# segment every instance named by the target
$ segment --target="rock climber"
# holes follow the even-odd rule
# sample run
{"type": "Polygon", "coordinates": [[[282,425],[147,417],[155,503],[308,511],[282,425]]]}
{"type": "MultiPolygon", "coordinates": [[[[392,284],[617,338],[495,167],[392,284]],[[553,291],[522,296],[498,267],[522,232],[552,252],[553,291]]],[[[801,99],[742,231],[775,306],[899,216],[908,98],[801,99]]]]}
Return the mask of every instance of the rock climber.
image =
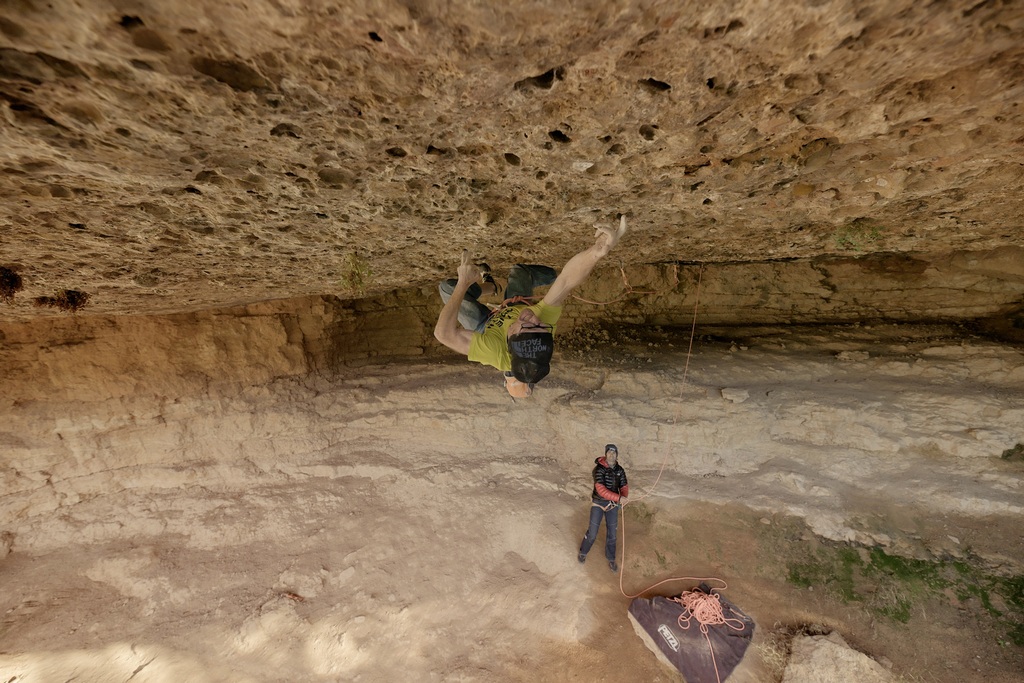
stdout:
{"type": "Polygon", "coordinates": [[[616,560],[616,545],[619,508],[628,501],[628,483],[625,471],[618,463],[618,450],[616,444],[606,444],[604,456],[595,459],[595,466],[592,473],[594,482],[590,511],[589,526],[581,544],[578,555],[578,562],[584,563],[587,555],[596,540],[602,519],[605,521],[606,533],[605,555],[611,570],[617,573],[618,567],[616,560]]]}
{"type": "Polygon", "coordinates": [[[534,385],[549,373],[555,326],[562,313],[562,305],[571,292],[588,277],[598,262],[614,248],[626,231],[626,218],[621,215],[618,228],[598,226],[594,244],[571,258],[556,277],[556,271],[548,266],[516,265],[511,269],[503,305],[493,312],[478,300],[481,295],[501,293],[488,269],[471,263],[468,252],[464,250],[457,278],[443,281],[438,288],[444,304],[434,329],[436,339],[456,352],[467,355],[468,360],[492,366],[504,372],[506,390],[515,398],[531,396],[534,385]],[[531,302],[534,287],[552,285],[540,302],[531,302]]]}

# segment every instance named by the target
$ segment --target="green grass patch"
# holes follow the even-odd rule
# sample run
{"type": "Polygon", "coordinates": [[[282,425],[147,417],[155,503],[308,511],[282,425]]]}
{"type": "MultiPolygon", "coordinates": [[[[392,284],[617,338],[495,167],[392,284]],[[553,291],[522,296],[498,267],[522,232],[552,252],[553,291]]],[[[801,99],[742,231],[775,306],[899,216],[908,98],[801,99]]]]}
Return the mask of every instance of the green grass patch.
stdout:
{"type": "Polygon", "coordinates": [[[840,249],[855,251],[864,251],[882,238],[882,228],[863,218],[859,218],[837,229],[833,235],[833,240],[836,246],[840,249]]]}
{"type": "Polygon", "coordinates": [[[825,547],[816,550],[811,557],[799,562],[792,562],[787,565],[789,583],[804,588],[819,587],[833,589],[844,602],[858,601],[862,599],[854,587],[854,579],[863,564],[856,549],[849,547],[844,547],[832,549],[825,547]]]}
{"type": "Polygon", "coordinates": [[[1015,462],[1024,461],[1024,444],[1018,443],[1014,447],[1004,451],[1001,456],[1002,459],[1015,462]]]}
{"type": "Polygon", "coordinates": [[[1017,610],[1024,612],[1024,575],[1020,575],[1001,580],[1003,591],[1008,603],[1017,610]]]}
{"type": "Polygon", "coordinates": [[[373,273],[370,263],[362,256],[354,252],[348,254],[347,258],[342,265],[342,273],[338,284],[340,288],[346,292],[360,294],[364,293],[370,283],[373,273]]]}
{"type": "Polygon", "coordinates": [[[864,548],[833,542],[820,542],[813,545],[791,546],[786,564],[787,582],[796,587],[830,592],[844,603],[859,603],[872,614],[899,623],[910,623],[917,606],[923,607],[926,600],[957,600],[969,607],[973,604],[975,614],[992,620],[1001,643],[1024,647],[1024,576],[997,576],[977,562],[966,560],[923,560],[890,554],[880,547],[864,548]]]}
{"type": "Polygon", "coordinates": [[[629,515],[629,519],[633,522],[649,526],[653,522],[655,515],[654,511],[642,501],[637,503],[630,503],[624,506],[624,513],[629,515]]]}

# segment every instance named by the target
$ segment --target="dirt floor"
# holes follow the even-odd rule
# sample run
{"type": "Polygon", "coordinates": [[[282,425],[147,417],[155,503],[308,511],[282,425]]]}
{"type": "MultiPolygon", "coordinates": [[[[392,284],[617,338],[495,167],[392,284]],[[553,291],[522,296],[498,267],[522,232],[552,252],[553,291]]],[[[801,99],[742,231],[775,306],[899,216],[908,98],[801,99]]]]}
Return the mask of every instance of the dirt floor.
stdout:
{"type": "MultiPolygon", "coordinates": [[[[865,602],[849,602],[829,587],[800,588],[787,581],[787,559],[816,544],[799,521],[766,519],[745,508],[696,505],[638,520],[635,514],[626,515],[626,555],[621,575],[613,574],[596,551],[581,568],[573,557],[578,534],[586,524],[583,502],[560,500],[545,514],[522,509],[503,524],[484,510],[511,512],[508,498],[463,491],[475,501],[471,520],[460,520],[437,507],[425,510],[441,523],[435,536],[419,528],[406,549],[375,546],[372,540],[390,537],[384,527],[408,522],[412,511],[336,513],[343,522],[295,521],[294,535],[230,551],[190,548],[186,538],[155,538],[146,543],[107,543],[29,557],[9,556],[3,564],[5,602],[0,667],[5,681],[122,680],[270,681],[275,680],[397,680],[413,669],[425,680],[676,681],[679,677],[663,667],[634,634],[626,616],[629,598],[657,581],[674,576],[721,578],[729,584],[723,595],[756,619],[758,631],[749,657],[760,658],[771,677],[745,680],[778,680],[792,634],[839,631],[850,644],[888,665],[906,681],[1016,681],[1024,659],[1020,646],[1012,646],[978,604],[963,603],[938,593],[915,597],[907,623],[881,616],[865,602]],[[520,549],[478,551],[466,534],[486,536],[487,525],[521,541],[520,549]],[[539,569],[530,545],[548,546],[542,561],[555,577],[539,569]],[[533,538],[541,523],[548,530],[561,527],[556,539],[533,538]],[[567,514],[564,522],[553,519],[555,509],[567,514]]],[[[315,485],[252,491],[299,512],[337,494],[315,485]]],[[[1008,523],[985,530],[988,540],[1020,545],[1019,529],[1008,523]]],[[[670,594],[695,585],[692,580],[667,584],[651,594],[670,594]]],[[[184,498],[179,504],[208,507],[212,501],[184,498]]]]}

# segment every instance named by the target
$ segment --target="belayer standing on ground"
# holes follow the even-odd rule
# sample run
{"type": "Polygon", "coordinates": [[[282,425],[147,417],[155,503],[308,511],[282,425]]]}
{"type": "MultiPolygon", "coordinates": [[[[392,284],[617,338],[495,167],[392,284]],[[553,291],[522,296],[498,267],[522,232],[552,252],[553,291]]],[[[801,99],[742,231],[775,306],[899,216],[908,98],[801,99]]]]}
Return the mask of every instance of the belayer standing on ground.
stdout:
{"type": "Polygon", "coordinates": [[[439,287],[444,304],[433,333],[439,342],[473,361],[492,366],[504,372],[506,388],[513,397],[526,397],[532,393],[533,385],[548,375],[553,348],[553,331],[562,311],[562,304],[573,290],[587,278],[597,264],[618,242],[626,231],[625,216],[621,216],[618,229],[599,226],[594,244],[571,258],[556,277],[554,269],[544,266],[518,264],[511,269],[503,306],[493,313],[477,300],[486,291],[477,281],[483,277],[487,293],[498,288],[491,279],[470,261],[468,252],[464,250],[457,278],[444,281],[439,287]],[[534,303],[529,300],[535,288],[549,284],[550,288],[540,302],[534,303]]]}
{"type": "Polygon", "coordinates": [[[605,522],[606,532],[605,554],[611,571],[618,571],[616,560],[616,548],[618,517],[618,509],[628,501],[628,483],[625,471],[617,461],[618,454],[617,445],[607,443],[604,456],[596,459],[593,474],[594,482],[588,529],[579,549],[578,560],[582,564],[596,539],[603,518],[605,522]]]}

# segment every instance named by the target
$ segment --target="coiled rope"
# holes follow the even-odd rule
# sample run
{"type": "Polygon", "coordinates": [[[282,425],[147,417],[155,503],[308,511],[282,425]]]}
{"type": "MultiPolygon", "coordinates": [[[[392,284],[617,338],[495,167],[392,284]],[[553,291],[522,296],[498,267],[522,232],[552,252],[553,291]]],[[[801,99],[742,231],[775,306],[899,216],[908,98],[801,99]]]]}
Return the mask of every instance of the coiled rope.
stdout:
{"type": "Polygon", "coordinates": [[[720,597],[717,593],[707,593],[697,590],[683,592],[678,598],[669,598],[672,602],[676,602],[684,607],[684,611],[677,620],[681,629],[688,630],[692,621],[696,621],[702,634],[707,636],[709,626],[718,625],[727,625],[734,630],[741,631],[746,627],[741,619],[725,617],[720,597]]]}
{"type": "Polygon", "coordinates": [[[678,598],[668,599],[683,606],[683,611],[678,618],[678,624],[681,630],[688,630],[692,622],[696,621],[699,625],[699,629],[708,644],[717,682],[721,683],[721,677],[717,665],[714,649],[709,636],[709,626],[725,625],[736,631],[743,631],[746,625],[741,619],[725,617],[719,594],[712,592],[706,593],[700,590],[684,591],[678,598]]]}

